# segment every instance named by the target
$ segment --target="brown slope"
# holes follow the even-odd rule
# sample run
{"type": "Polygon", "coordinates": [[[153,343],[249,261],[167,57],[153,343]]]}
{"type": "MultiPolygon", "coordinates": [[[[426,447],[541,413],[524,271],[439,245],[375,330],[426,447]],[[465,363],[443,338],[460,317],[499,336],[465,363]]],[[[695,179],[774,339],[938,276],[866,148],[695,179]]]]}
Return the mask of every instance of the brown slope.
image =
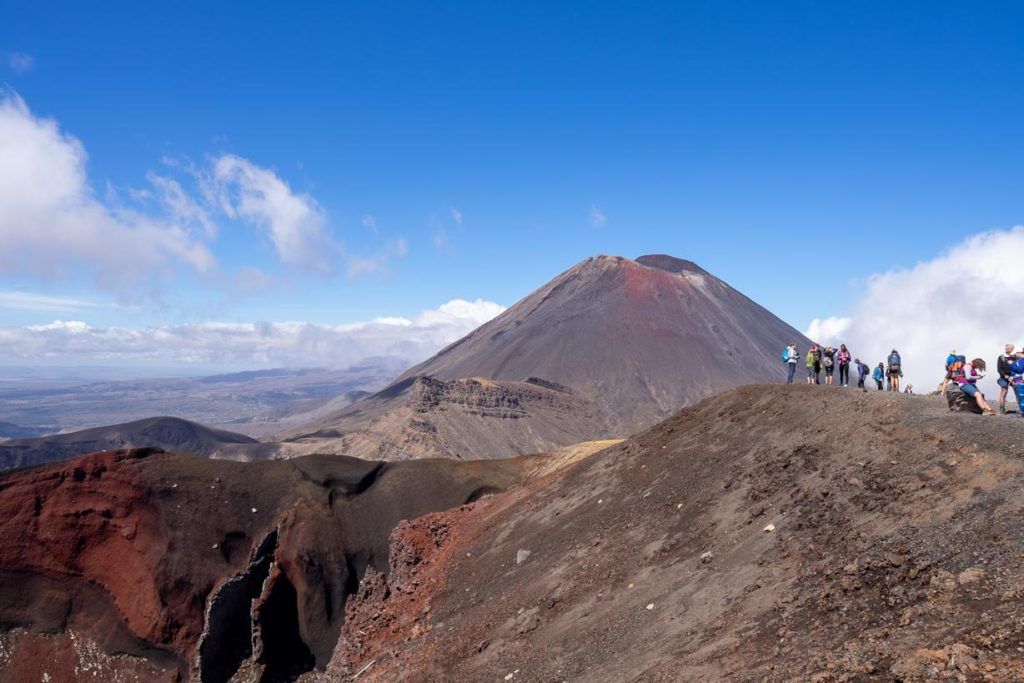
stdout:
{"type": "Polygon", "coordinates": [[[25,467],[64,460],[95,452],[125,448],[155,447],[209,457],[249,460],[270,457],[277,453],[278,448],[270,444],[264,444],[249,436],[207,426],[179,418],[166,416],[147,418],[125,423],[35,438],[11,440],[0,443],[0,470],[25,467]]]}
{"type": "Polygon", "coordinates": [[[393,537],[391,584],[372,576],[351,606],[344,637],[330,669],[337,675],[371,666],[359,680],[666,681],[689,680],[1024,680],[1024,528],[1017,522],[1024,503],[1024,446],[1016,420],[951,414],[935,399],[848,392],[814,387],[751,386],[702,402],[657,426],[541,482],[457,511],[429,516],[398,528],[393,537]]]}
{"type": "Polygon", "coordinates": [[[563,445],[604,437],[610,430],[595,407],[566,388],[536,379],[520,382],[498,382],[476,378],[449,380],[415,377],[356,404],[327,420],[320,429],[290,438],[284,446],[288,453],[319,452],[393,461],[430,457],[450,457],[462,459],[501,458],[527,453],[548,451],[563,445]]]}
{"type": "Polygon", "coordinates": [[[131,680],[132,672],[150,671],[139,680],[162,680],[183,674],[202,681],[224,681],[241,666],[266,681],[285,680],[295,672],[327,663],[339,633],[346,600],[368,568],[387,569],[388,535],[398,521],[458,505],[510,485],[525,473],[531,459],[464,463],[433,459],[391,464],[334,456],[309,456],[286,461],[242,463],[136,450],[99,453],[72,461],[0,474],[0,680],[37,680],[40,652],[47,653],[50,674],[102,660],[102,680],[131,680]],[[40,634],[49,634],[51,646],[39,646],[40,634]]]}

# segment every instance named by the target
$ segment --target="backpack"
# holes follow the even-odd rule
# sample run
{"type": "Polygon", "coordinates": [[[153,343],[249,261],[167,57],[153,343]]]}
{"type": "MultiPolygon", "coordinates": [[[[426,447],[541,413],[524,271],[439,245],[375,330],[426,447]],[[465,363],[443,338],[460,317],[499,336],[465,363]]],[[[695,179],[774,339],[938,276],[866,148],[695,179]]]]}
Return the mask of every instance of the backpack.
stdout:
{"type": "Polygon", "coordinates": [[[901,357],[897,354],[891,354],[888,360],[888,363],[890,371],[895,372],[899,372],[901,368],[901,357]]]}
{"type": "Polygon", "coordinates": [[[950,375],[955,379],[965,375],[964,367],[966,363],[966,358],[963,356],[957,356],[956,358],[950,366],[949,371],[950,375]]]}
{"type": "Polygon", "coordinates": [[[789,352],[788,348],[787,348],[783,350],[781,354],[781,358],[783,363],[787,363],[789,359],[789,352]]]}

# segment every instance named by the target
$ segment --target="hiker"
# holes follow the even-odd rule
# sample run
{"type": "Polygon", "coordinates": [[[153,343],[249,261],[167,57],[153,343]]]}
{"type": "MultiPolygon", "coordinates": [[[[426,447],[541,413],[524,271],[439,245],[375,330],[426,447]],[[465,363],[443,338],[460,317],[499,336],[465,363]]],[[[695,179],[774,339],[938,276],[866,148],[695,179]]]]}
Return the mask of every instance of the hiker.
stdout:
{"type": "Polygon", "coordinates": [[[908,384],[903,393],[910,395],[913,395],[913,386],[912,384],[908,384]]]}
{"type": "Polygon", "coordinates": [[[821,360],[821,351],[819,345],[815,344],[811,346],[806,359],[807,375],[807,384],[820,384],[821,360]]]}
{"type": "Polygon", "coordinates": [[[1014,387],[1015,395],[1018,407],[1018,416],[1024,418],[1024,386],[1024,347],[1021,350],[1016,352],[1014,362],[1010,365],[1011,375],[1011,381],[1014,387]]]}
{"type": "Polygon", "coordinates": [[[883,381],[885,377],[884,364],[880,362],[873,372],[873,378],[877,385],[877,389],[882,392],[883,389],[883,381]]]}
{"type": "Polygon", "coordinates": [[[796,342],[792,342],[785,350],[783,353],[783,360],[786,364],[788,369],[787,384],[793,384],[797,365],[800,355],[798,351],[796,342]]]}
{"type": "Polygon", "coordinates": [[[825,375],[825,384],[830,387],[833,383],[833,377],[835,366],[836,351],[833,347],[829,346],[824,349],[822,357],[822,365],[825,375]]]}
{"type": "Polygon", "coordinates": [[[946,373],[940,387],[940,393],[944,398],[946,395],[947,387],[950,381],[954,379],[952,372],[952,367],[957,359],[957,355],[955,349],[950,351],[945,362],[946,373]]]}
{"type": "Polygon", "coordinates": [[[869,367],[858,358],[855,362],[858,374],[858,380],[857,387],[866,392],[865,381],[869,371],[869,367]]]}
{"type": "Polygon", "coordinates": [[[984,399],[984,394],[977,388],[977,381],[983,378],[986,368],[986,364],[984,360],[980,358],[975,358],[972,361],[965,363],[955,378],[961,391],[967,395],[975,399],[976,403],[985,415],[994,415],[994,412],[984,399]]]}
{"type": "Polygon", "coordinates": [[[837,354],[837,358],[839,369],[839,384],[845,387],[848,387],[851,355],[845,344],[841,344],[837,354]]]}
{"type": "Polygon", "coordinates": [[[890,391],[900,392],[900,379],[903,375],[901,368],[901,359],[897,350],[893,349],[887,360],[887,374],[890,391]]]}
{"type": "Polygon", "coordinates": [[[1013,343],[1004,345],[1004,353],[999,356],[997,360],[997,383],[1000,388],[999,401],[998,400],[1000,414],[1005,414],[1005,404],[1007,394],[1011,385],[1012,372],[1011,366],[1016,360],[1013,343]]]}

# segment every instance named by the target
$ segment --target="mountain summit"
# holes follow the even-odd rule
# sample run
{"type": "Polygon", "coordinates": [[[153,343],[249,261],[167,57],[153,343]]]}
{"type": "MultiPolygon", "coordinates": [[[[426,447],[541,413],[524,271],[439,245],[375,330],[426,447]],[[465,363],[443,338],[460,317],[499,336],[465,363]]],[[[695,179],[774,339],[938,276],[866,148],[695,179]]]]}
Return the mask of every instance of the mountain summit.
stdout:
{"type": "Polygon", "coordinates": [[[644,255],[635,260],[601,255],[584,260],[436,356],[408,370],[398,381],[417,376],[451,379],[474,376],[501,381],[521,380],[533,376],[556,382],[593,401],[615,432],[625,435],[664,418],[683,406],[732,386],[781,378],[779,352],[789,342],[809,343],[800,333],[761,306],[690,261],[663,255],[644,255]]]}
{"type": "Polygon", "coordinates": [[[704,397],[738,385],[782,378],[778,352],[789,342],[808,343],[795,329],[693,262],[664,255],[646,255],[635,260],[601,254],[582,261],[437,355],[405,372],[391,387],[343,410],[292,438],[317,449],[384,459],[444,455],[458,457],[502,457],[592,439],[631,434],[704,397]],[[430,380],[430,401],[423,401],[426,380],[430,380]]]}

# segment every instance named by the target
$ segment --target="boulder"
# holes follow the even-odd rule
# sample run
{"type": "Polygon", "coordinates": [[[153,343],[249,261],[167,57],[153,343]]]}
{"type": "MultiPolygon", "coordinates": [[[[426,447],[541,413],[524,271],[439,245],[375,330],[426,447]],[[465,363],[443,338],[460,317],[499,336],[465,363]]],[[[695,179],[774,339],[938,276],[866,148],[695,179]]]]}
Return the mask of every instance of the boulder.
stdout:
{"type": "Polygon", "coordinates": [[[981,414],[982,410],[978,406],[975,400],[962,392],[959,388],[951,385],[947,390],[946,398],[949,409],[954,412],[967,412],[981,414]]]}

